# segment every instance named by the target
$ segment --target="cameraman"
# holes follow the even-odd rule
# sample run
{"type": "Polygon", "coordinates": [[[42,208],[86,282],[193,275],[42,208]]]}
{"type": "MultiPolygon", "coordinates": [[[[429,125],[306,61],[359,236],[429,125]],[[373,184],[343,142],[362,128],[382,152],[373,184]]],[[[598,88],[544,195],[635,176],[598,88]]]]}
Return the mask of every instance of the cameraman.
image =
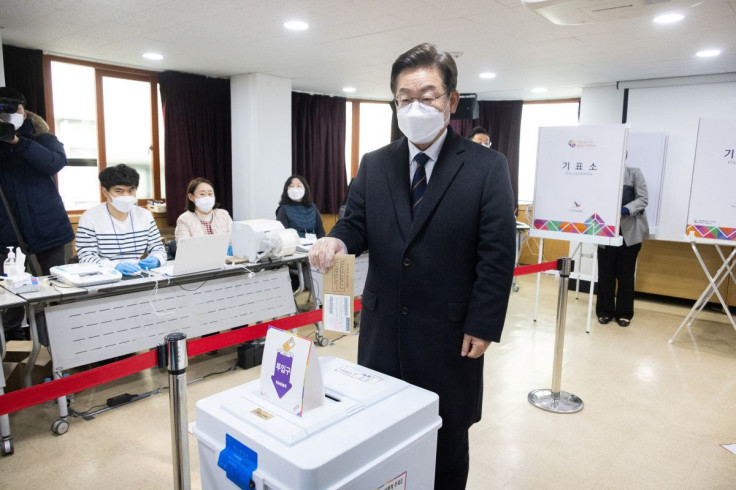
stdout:
{"type": "MultiPolygon", "coordinates": [[[[50,132],[47,124],[40,116],[25,110],[25,96],[16,89],[5,87],[0,89],[0,186],[8,202],[9,210],[0,200],[0,265],[7,259],[8,246],[17,247],[22,239],[27,246],[26,254],[35,254],[42,270],[31,272],[49,275],[49,267],[65,263],[65,245],[74,239],[73,231],[54,178],[67,162],[63,144],[50,132]],[[14,218],[21,236],[17,237],[8,214],[14,218]]],[[[5,330],[10,340],[22,338],[20,327],[23,315],[10,310],[3,317],[5,330]]]]}

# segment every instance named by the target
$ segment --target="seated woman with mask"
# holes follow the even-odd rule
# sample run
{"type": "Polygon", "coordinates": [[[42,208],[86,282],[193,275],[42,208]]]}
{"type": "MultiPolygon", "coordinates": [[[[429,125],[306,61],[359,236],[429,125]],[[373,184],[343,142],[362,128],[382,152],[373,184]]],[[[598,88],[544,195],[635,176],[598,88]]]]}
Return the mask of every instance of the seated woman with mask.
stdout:
{"type": "Polygon", "coordinates": [[[311,234],[315,236],[314,240],[326,236],[320,213],[317,207],[313,203],[309,186],[304,177],[299,175],[293,175],[286,180],[279,205],[276,211],[276,218],[287,228],[292,228],[296,230],[300,238],[311,238],[311,234]]]}
{"type": "Polygon", "coordinates": [[[183,238],[208,234],[223,234],[231,232],[232,220],[228,212],[222,209],[216,208],[215,195],[212,183],[208,180],[203,178],[195,178],[187,185],[187,210],[178,217],[175,232],[176,241],[183,238]]]}
{"type": "Polygon", "coordinates": [[[106,201],[85,211],[79,219],[76,236],[76,250],[80,263],[97,263],[117,269],[124,275],[135,275],[143,269],[147,270],[164,264],[168,258],[161,240],[160,234],[152,215],[148,210],[137,206],[136,193],[140,178],[138,172],[125,164],[119,164],[105,169],[98,175],[106,201]]]}

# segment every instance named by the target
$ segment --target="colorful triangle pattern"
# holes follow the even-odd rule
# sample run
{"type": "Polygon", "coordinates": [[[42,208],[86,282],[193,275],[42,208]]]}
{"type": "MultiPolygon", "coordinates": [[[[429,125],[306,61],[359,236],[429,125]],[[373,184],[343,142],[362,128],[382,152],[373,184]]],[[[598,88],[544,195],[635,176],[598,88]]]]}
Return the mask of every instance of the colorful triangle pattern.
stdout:
{"type": "Polygon", "coordinates": [[[583,222],[584,223],[538,219],[534,221],[534,228],[542,230],[555,231],[566,233],[591,235],[609,237],[615,237],[615,228],[606,224],[599,215],[593,214],[583,222]]]}
{"type": "Polygon", "coordinates": [[[725,240],[736,241],[736,228],[719,227],[713,226],[696,225],[688,224],[685,235],[690,236],[691,232],[696,238],[703,238],[725,240]]]}

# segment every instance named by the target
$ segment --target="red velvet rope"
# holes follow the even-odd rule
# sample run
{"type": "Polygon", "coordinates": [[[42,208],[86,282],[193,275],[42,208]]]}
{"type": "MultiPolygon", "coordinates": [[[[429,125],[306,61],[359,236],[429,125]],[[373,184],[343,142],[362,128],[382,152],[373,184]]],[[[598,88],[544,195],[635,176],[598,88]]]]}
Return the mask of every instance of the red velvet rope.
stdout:
{"type": "MultiPolygon", "coordinates": [[[[102,384],[157,366],[156,349],[147,352],[86,371],[48,382],[8,393],[0,396],[0,415],[11,413],[72,393],[78,392],[102,384]]],[[[193,356],[260,338],[265,336],[269,326],[287,330],[311,324],[322,320],[322,310],[319,309],[215,335],[188,341],[187,346],[188,356],[193,356]]],[[[557,261],[537,264],[516,267],[514,272],[516,276],[557,269],[557,261]]],[[[362,308],[361,300],[356,298],[354,306],[356,312],[362,308]]]]}
{"type": "Polygon", "coordinates": [[[546,271],[549,270],[554,270],[558,268],[557,261],[552,261],[550,262],[542,263],[516,267],[514,271],[514,276],[518,276],[546,271]]]}
{"type": "MultiPolygon", "coordinates": [[[[156,349],[86,371],[5,394],[0,397],[0,415],[11,413],[72,393],[78,392],[95,386],[119,379],[156,366],[157,362],[156,349]]],[[[187,341],[187,352],[190,357],[245,342],[265,336],[270,325],[284,330],[296,328],[322,320],[322,309],[307,312],[250,326],[212,336],[187,341]]],[[[362,307],[360,299],[355,299],[354,310],[359,312],[362,307]]]]}

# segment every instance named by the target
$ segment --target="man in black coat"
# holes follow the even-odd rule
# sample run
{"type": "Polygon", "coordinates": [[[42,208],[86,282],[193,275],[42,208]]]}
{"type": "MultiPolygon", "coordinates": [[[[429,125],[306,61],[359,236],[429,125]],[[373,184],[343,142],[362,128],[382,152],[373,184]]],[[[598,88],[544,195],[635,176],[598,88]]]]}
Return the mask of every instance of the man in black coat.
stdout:
{"type": "MultiPolygon", "coordinates": [[[[4,101],[3,111],[9,111],[7,104],[13,101],[18,101],[15,113],[0,113],[0,119],[9,124],[15,124],[16,132],[0,143],[0,186],[5,196],[22,238],[28,246],[30,252],[35,254],[41,267],[40,274],[49,274],[50,267],[64,263],[64,246],[73,240],[74,236],[70,222],[53,177],[65,166],[67,161],[63,145],[49,130],[48,124],[39,116],[25,110],[25,99],[22,93],[12,88],[4,87],[0,89],[0,101],[4,101]]],[[[9,218],[8,210],[0,201],[0,265],[6,260],[9,246],[16,247],[20,244],[9,218]]],[[[20,333],[18,329],[22,315],[18,319],[12,314],[3,316],[9,339],[17,338],[20,333]]]]}
{"type": "Polygon", "coordinates": [[[515,224],[513,196],[505,156],[459,136],[447,124],[459,101],[456,64],[448,53],[440,53],[432,44],[422,44],[399,56],[392,67],[391,88],[396,100],[398,124],[405,137],[364,156],[350,193],[345,216],[332,228],[329,237],[319,240],[310,251],[311,264],[322,271],[329,267],[335,254],[369,252],[369,268],[364,292],[358,358],[360,364],[438,393],[443,423],[439,432],[435,473],[435,488],[464,489],[469,467],[468,428],[480,419],[483,388],[483,355],[491,342],[499,342],[505,319],[515,260],[515,224]]]}

